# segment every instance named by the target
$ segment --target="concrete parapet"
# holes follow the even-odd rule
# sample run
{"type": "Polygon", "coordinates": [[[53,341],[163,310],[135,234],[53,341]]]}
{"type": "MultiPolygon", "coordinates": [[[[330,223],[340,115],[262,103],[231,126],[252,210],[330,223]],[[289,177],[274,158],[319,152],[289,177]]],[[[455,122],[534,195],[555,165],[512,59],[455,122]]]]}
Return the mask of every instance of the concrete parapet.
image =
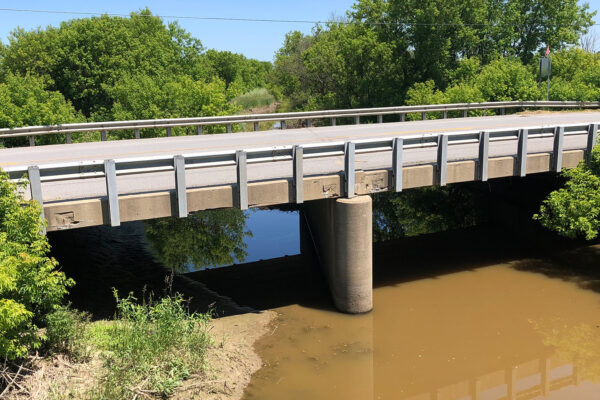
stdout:
{"type": "Polygon", "coordinates": [[[327,276],[334,303],[339,310],[348,313],[362,313],[370,311],[373,307],[372,292],[372,200],[370,196],[358,196],[350,199],[342,198],[313,201],[305,203],[304,210],[317,251],[320,262],[327,276]]]}

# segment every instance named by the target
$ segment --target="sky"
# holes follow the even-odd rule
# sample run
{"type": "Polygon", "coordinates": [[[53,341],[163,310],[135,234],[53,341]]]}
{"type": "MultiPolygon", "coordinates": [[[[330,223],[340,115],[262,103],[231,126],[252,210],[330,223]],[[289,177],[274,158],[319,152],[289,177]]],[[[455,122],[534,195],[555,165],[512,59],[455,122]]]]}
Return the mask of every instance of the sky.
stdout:
{"type": "MultiPolygon", "coordinates": [[[[322,21],[329,19],[333,16],[343,16],[355,0],[182,0],[159,1],[155,0],[88,0],[84,2],[80,0],[56,0],[50,1],[30,0],[10,1],[0,0],[0,8],[6,8],[126,14],[148,6],[153,13],[159,15],[210,17],[220,17],[322,21]]],[[[289,23],[226,21],[213,21],[186,19],[179,19],[180,25],[201,41],[206,48],[231,51],[264,61],[272,61],[275,53],[281,46],[286,33],[295,29],[309,34],[314,25],[310,23],[289,23]]],[[[19,27],[29,30],[50,25],[57,26],[64,20],[84,17],[79,15],[0,11],[0,40],[6,43],[6,38],[14,28],[19,27]]],[[[600,10],[600,0],[589,0],[590,10],[600,10]]],[[[600,42],[600,26],[594,28],[600,42]]],[[[600,24],[600,15],[595,15],[596,22],[600,24]]],[[[165,18],[167,22],[173,19],[165,18]]]]}
{"type": "MultiPolygon", "coordinates": [[[[12,1],[0,0],[0,8],[8,8],[92,12],[125,14],[147,7],[156,15],[250,18],[298,20],[328,20],[332,15],[341,16],[352,6],[355,0],[171,0],[167,1],[147,0],[88,0],[84,2],[80,0],[63,0],[43,1],[28,0],[12,1]]],[[[279,23],[228,21],[214,21],[179,19],[180,25],[201,41],[205,47],[241,53],[248,57],[266,61],[272,61],[275,53],[281,46],[286,33],[295,29],[309,34],[314,24],[300,23],[279,23]]],[[[84,17],[75,15],[0,11],[0,38],[5,44],[8,35],[17,26],[29,30],[50,25],[58,26],[61,21],[84,17]]],[[[165,17],[165,21],[172,20],[165,17]]]]}

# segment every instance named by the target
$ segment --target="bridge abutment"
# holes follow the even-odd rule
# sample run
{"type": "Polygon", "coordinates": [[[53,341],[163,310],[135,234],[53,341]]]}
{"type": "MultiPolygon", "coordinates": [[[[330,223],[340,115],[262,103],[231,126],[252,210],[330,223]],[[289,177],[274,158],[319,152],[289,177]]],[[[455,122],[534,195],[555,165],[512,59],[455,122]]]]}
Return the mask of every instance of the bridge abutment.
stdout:
{"type": "Polygon", "coordinates": [[[335,306],[341,311],[354,314],[367,312],[372,310],[373,306],[372,294],[373,290],[372,235],[372,200],[370,196],[359,196],[352,198],[327,199],[305,202],[304,211],[321,265],[327,277],[335,306]]]}

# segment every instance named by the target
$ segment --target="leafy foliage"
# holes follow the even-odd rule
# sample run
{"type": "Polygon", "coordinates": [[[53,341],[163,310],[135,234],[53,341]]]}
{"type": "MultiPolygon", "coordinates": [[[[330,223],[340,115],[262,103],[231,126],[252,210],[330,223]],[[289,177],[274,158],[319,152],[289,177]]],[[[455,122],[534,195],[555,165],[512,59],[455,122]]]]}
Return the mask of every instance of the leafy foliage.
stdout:
{"type": "Polygon", "coordinates": [[[539,214],[535,214],[534,218],[547,228],[555,231],[559,234],[571,238],[584,238],[588,240],[596,238],[600,229],[600,147],[596,146],[593,151],[589,165],[583,161],[577,168],[563,172],[566,182],[563,188],[551,192],[541,205],[539,214]]]}
{"type": "Polygon", "coordinates": [[[541,53],[548,44],[554,52],[574,46],[591,25],[595,12],[589,12],[587,4],[579,5],[576,0],[547,0],[541,1],[519,0],[483,0],[474,2],[429,0],[357,0],[343,23],[331,23],[316,27],[311,35],[294,32],[289,33],[275,59],[274,80],[282,87],[282,93],[290,99],[288,107],[305,109],[324,108],[367,107],[400,104],[408,98],[407,91],[414,85],[432,81],[435,88],[443,90],[452,85],[457,87],[451,91],[453,99],[475,99],[536,99],[541,95],[536,83],[535,55],[541,53]]]}
{"type": "MultiPolygon", "coordinates": [[[[0,85],[0,127],[10,127],[56,124],[82,121],[83,118],[65,98],[59,92],[46,90],[46,83],[42,78],[30,75],[23,76],[8,74],[0,85]]],[[[65,140],[59,135],[47,135],[37,138],[40,144],[56,143],[65,140]]],[[[7,146],[26,144],[26,137],[4,140],[7,146]]]]}
{"type": "Polygon", "coordinates": [[[40,233],[44,223],[40,216],[40,206],[32,201],[25,204],[16,184],[9,181],[5,173],[0,172],[0,358],[15,359],[25,356],[28,351],[39,347],[42,339],[37,332],[38,325],[46,323],[47,315],[55,309],[66,293],[66,289],[73,284],[72,280],[66,278],[63,273],[57,271],[57,262],[48,256],[49,246],[46,236],[40,233]]]}

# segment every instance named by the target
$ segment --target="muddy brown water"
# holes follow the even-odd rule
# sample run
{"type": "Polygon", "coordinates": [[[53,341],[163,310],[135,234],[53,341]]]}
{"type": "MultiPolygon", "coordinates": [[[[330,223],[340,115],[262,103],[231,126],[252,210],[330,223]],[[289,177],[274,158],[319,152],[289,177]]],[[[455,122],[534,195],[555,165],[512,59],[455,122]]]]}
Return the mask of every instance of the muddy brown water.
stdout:
{"type": "Polygon", "coordinates": [[[510,262],[437,277],[377,288],[374,293],[374,312],[360,316],[352,316],[295,305],[278,308],[281,317],[272,335],[263,338],[256,348],[266,364],[254,377],[246,393],[246,399],[509,399],[539,398],[558,399],[600,399],[600,350],[600,294],[582,288],[576,283],[548,277],[540,273],[518,270],[510,262]]]}
{"type": "MultiPolygon", "coordinates": [[[[401,274],[388,271],[402,269],[402,261],[376,256],[376,283],[373,313],[357,316],[340,314],[326,307],[292,304],[274,308],[281,315],[272,332],[261,340],[256,347],[264,362],[264,367],[255,374],[245,394],[245,400],[264,399],[408,399],[415,400],[472,399],[488,400],[495,399],[600,399],[600,296],[599,290],[600,245],[555,250],[541,249],[547,256],[539,258],[519,258],[508,249],[506,257],[517,257],[511,262],[468,261],[468,267],[458,262],[459,255],[435,252],[427,257],[435,273],[400,280],[401,274]]],[[[414,268],[416,258],[405,261],[414,268]]],[[[421,262],[416,269],[421,269],[426,262],[421,262]]]]}

